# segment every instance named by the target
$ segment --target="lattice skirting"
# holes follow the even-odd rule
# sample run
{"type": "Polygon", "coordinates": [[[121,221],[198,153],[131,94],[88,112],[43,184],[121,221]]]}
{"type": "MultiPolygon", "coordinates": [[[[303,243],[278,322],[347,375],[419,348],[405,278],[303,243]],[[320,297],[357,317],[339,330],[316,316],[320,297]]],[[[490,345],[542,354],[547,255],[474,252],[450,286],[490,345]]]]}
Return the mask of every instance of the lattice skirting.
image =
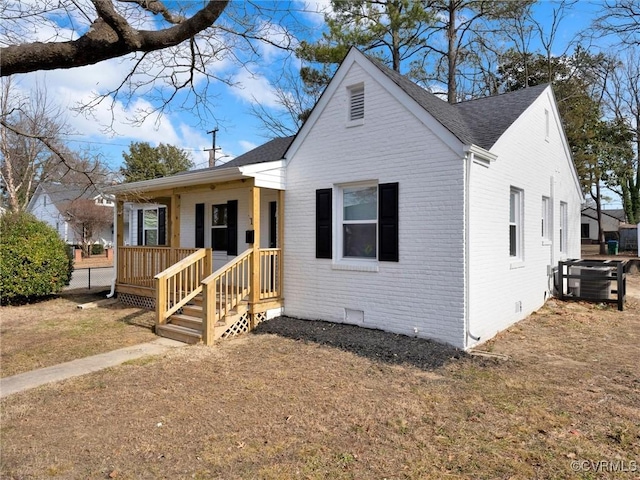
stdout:
{"type": "Polygon", "coordinates": [[[126,305],[153,310],[155,309],[155,298],[142,296],[126,293],[118,293],[117,297],[120,302],[126,305]]]}
{"type": "Polygon", "coordinates": [[[222,334],[221,338],[229,338],[249,332],[249,313],[247,312],[242,315],[239,320],[232,325],[222,334]]]}
{"type": "Polygon", "coordinates": [[[254,314],[254,326],[256,326],[261,323],[267,320],[267,313],[265,312],[260,312],[262,313],[258,313],[254,314]]]}

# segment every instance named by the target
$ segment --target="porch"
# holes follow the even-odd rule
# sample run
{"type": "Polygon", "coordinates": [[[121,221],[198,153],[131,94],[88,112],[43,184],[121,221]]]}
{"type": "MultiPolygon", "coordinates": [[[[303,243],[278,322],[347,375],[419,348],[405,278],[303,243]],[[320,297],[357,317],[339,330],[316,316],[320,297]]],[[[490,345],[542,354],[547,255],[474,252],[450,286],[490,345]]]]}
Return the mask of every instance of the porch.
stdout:
{"type": "MultiPolygon", "coordinates": [[[[253,179],[159,190],[116,195],[116,291],[122,302],[156,310],[156,334],[185,342],[210,344],[217,339],[236,335],[250,330],[270,315],[276,315],[283,306],[282,292],[283,266],[282,260],[284,191],[258,187],[253,179]],[[149,236],[146,225],[129,228],[129,241],[136,241],[133,231],[138,230],[137,241],[142,243],[150,238],[166,245],[124,245],[125,231],[125,202],[147,203],[159,206],[155,231],[149,236]],[[227,232],[228,249],[224,251],[212,248],[219,237],[218,213],[223,201],[233,203],[236,210],[235,232],[227,232]],[[197,213],[206,207],[212,222],[210,231],[202,233],[202,228],[194,224],[193,208],[197,213]],[[269,216],[268,225],[261,224],[263,206],[269,216]],[[237,228],[246,228],[244,235],[238,235],[237,228]],[[237,248],[244,242],[247,246],[243,252],[237,248]]],[[[144,219],[144,215],[131,215],[131,218],[144,219]]]]}
{"type": "Polygon", "coordinates": [[[117,290],[120,296],[135,296],[149,307],[153,306],[156,313],[156,331],[159,335],[190,343],[202,342],[208,345],[218,339],[232,336],[252,330],[257,324],[266,319],[267,311],[282,308],[282,257],[280,248],[248,249],[212,273],[212,249],[174,249],[166,247],[122,247],[118,260],[118,277],[117,290]]]}

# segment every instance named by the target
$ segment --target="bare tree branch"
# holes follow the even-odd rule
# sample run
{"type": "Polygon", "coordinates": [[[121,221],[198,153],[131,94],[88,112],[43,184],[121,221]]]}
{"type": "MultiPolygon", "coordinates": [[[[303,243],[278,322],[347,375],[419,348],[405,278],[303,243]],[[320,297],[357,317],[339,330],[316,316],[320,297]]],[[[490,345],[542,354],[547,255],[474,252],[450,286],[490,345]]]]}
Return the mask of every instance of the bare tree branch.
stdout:
{"type": "Polygon", "coordinates": [[[127,21],[115,11],[113,4],[110,0],[93,0],[97,18],[93,22],[90,29],[78,39],[64,42],[38,42],[18,44],[0,48],[0,76],[4,76],[41,70],[49,70],[61,68],[69,68],[93,64],[104,60],[123,56],[135,52],[150,52],[178,45],[214,24],[227,5],[229,0],[211,0],[201,9],[189,18],[171,27],[155,31],[134,29],[127,21]]]}

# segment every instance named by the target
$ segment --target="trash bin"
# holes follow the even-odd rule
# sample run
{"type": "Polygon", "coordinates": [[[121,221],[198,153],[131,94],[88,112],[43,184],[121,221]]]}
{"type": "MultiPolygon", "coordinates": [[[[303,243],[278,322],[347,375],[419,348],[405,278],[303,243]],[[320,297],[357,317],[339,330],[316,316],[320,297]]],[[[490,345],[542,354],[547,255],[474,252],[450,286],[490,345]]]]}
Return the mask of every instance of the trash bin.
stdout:
{"type": "Polygon", "coordinates": [[[618,253],[618,241],[616,240],[611,240],[607,242],[608,248],[608,254],[611,255],[617,255],[618,253]]]}

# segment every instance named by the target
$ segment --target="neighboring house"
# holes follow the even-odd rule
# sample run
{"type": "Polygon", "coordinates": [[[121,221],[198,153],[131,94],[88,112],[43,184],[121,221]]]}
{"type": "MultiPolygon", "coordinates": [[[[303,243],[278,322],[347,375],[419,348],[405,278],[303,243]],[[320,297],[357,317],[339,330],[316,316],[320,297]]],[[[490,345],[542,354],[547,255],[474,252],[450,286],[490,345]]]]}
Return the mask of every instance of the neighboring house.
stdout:
{"type": "MultiPolygon", "coordinates": [[[[82,240],[82,234],[68,220],[68,210],[70,203],[80,199],[92,200],[96,205],[109,209],[112,213],[115,204],[113,196],[101,192],[94,186],[83,186],[44,182],[39,184],[27,207],[27,211],[40,220],[45,222],[55,229],[65,242],[71,244],[80,244],[82,240]]],[[[100,243],[104,246],[113,245],[113,224],[94,234],[94,241],[100,243]]]]}
{"type": "MultiPolygon", "coordinates": [[[[592,207],[584,207],[581,212],[581,237],[583,243],[598,243],[598,234],[599,230],[597,216],[597,210],[592,207]]],[[[602,225],[606,240],[619,238],[619,229],[621,225],[625,223],[626,219],[625,213],[623,209],[602,209],[602,225]]]]}
{"type": "MultiPolygon", "coordinates": [[[[554,290],[554,271],[559,260],[580,257],[580,209],[583,197],[551,88],[543,86],[451,105],[352,48],[297,136],[272,141],[222,166],[113,188],[120,204],[139,195],[166,206],[163,238],[172,251],[213,246],[215,275],[203,281],[203,290],[216,297],[216,302],[206,301],[203,339],[209,339],[207,318],[220,319],[225,291],[248,293],[248,313],[259,320],[283,311],[287,316],[347,323],[441,341],[466,349],[485,341],[542,306],[554,290]],[[250,280],[234,280],[229,265],[250,259],[250,280]]],[[[171,317],[162,316],[165,290],[154,290],[150,278],[141,282],[122,272],[116,286],[119,294],[155,297],[159,324],[171,317]]],[[[127,249],[125,260],[138,266],[120,264],[119,271],[141,269],[142,260],[127,249]]],[[[180,306],[169,302],[170,310],[180,306]]]]}

